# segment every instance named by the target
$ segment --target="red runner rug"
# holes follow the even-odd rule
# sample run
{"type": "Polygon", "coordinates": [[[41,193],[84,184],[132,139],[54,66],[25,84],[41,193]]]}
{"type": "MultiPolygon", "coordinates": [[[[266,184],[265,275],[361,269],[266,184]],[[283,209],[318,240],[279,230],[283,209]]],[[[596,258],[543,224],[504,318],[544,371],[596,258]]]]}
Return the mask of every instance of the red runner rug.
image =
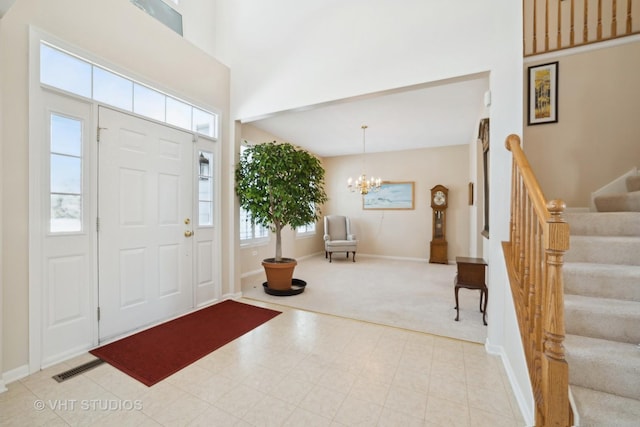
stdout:
{"type": "Polygon", "coordinates": [[[90,351],[90,353],[103,360],[146,385],[151,386],[185,367],[276,316],[281,312],[242,303],[231,300],[227,300],[146,330],[90,351]]]}

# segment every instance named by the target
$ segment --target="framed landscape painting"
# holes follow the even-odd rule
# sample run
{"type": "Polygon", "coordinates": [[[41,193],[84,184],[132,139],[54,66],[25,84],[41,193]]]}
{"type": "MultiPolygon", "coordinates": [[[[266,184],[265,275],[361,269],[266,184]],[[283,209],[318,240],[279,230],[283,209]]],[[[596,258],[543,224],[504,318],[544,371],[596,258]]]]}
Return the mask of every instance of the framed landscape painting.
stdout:
{"type": "Polygon", "coordinates": [[[539,65],[528,67],[528,124],[532,125],[550,123],[554,123],[558,121],[558,62],[539,65]]]}
{"type": "Polygon", "coordinates": [[[363,196],[363,209],[368,210],[393,209],[400,210],[409,210],[414,209],[414,182],[383,182],[378,192],[370,192],[363,196]]]}

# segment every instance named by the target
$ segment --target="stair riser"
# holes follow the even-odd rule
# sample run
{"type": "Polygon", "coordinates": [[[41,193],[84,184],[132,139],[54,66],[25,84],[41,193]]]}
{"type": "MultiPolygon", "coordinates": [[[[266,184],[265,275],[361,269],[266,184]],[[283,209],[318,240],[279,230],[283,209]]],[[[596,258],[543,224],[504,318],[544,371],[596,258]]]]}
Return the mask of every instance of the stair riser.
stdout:
{"type": "Polygon", "coordinates": [[[590,238],[583,236],[572,236],[570,243],[570,248],[565,255],[565,262],[585,262],[606,264],[629,265],[640,265],[640,238],[590,238]]]}
{"type": "Polygon", "coordinates": [[[599,196],[594,199],[595,206],[599,212],[618,212],[623,211],[636,212],[640,212],[640,191],[635,191],[622,194],[603,196],[599,196]]]}
{"type": "Polygon", "coordinates": [[[638,378],[640,378],[640,372],[632,367],[621,365],[612,365],[609,360],[597,361],[591,360],[578,356],[571,355],[569,350],[567,350],[567,358],[570,367],[569,371],[570,383],[580,386],[602,391],[624,397],[640,400],[640,388],[638,385],[638,378]]]}
{"type": "Polygon", "coordinates": [[[564,276],[563,274],[565,294],[582,295],[592,297],[615,299],[640,302],[640,276],[633,275],[613,274],[605,272],[596,272],[596,273],[570,269],[565,263],[564,276]]]}
{"type": "Polygon", "coordinates": [[[638,420],[640,420],[640,401],[617,396],[609,393],[604,393],[587,388],[572,385],[571,390],[575,401],[580,410],[580,426],[609,426],[613,424],[617,427],[638,427],[638,420]]]}
{"type": "Polygon", "coordinates": [[[570,213],[566,215],[566,219],[570,226],[570,231],[572,236],[584,235],[601,236],[640,236],[640,214],[628,212],[617,212],[613,213],[570,213]]]}
{"type": "Polygon", "coordinates": [[[636,314],[604,313],[597,313],[587,310],[582,310],[581,307],[565,307],[565,313],[566,333],[576,335],[610,340],[635,344],[640,343],[640,310],[636,314]]]}

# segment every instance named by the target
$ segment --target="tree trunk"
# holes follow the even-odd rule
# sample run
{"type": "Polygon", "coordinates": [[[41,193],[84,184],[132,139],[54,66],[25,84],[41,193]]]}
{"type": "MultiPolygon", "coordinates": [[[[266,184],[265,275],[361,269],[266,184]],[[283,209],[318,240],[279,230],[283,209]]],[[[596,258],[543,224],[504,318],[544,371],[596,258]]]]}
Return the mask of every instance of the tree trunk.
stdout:
{"type": "Polygon", "coordinates": [[[282,260],[282,256],[281,235],[282,225],[278,222],[277,221],[274,225],[275,226],[276,240],[276,245],[275,250],[276,248],[275,261],[277,262],[281,262],[282,260]]]}

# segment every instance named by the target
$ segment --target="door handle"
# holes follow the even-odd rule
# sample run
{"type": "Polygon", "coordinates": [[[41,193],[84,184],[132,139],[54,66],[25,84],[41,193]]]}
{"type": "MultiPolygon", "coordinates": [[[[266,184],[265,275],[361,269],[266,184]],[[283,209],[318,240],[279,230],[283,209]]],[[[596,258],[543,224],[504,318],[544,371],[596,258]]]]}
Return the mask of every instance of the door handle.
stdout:
{"type": "Polygon", "coordinates": [[[184,236],[186,237],[190,237],[194,234],[193,231],[189,230],[188,230],[184,232],[184,236]]]}

